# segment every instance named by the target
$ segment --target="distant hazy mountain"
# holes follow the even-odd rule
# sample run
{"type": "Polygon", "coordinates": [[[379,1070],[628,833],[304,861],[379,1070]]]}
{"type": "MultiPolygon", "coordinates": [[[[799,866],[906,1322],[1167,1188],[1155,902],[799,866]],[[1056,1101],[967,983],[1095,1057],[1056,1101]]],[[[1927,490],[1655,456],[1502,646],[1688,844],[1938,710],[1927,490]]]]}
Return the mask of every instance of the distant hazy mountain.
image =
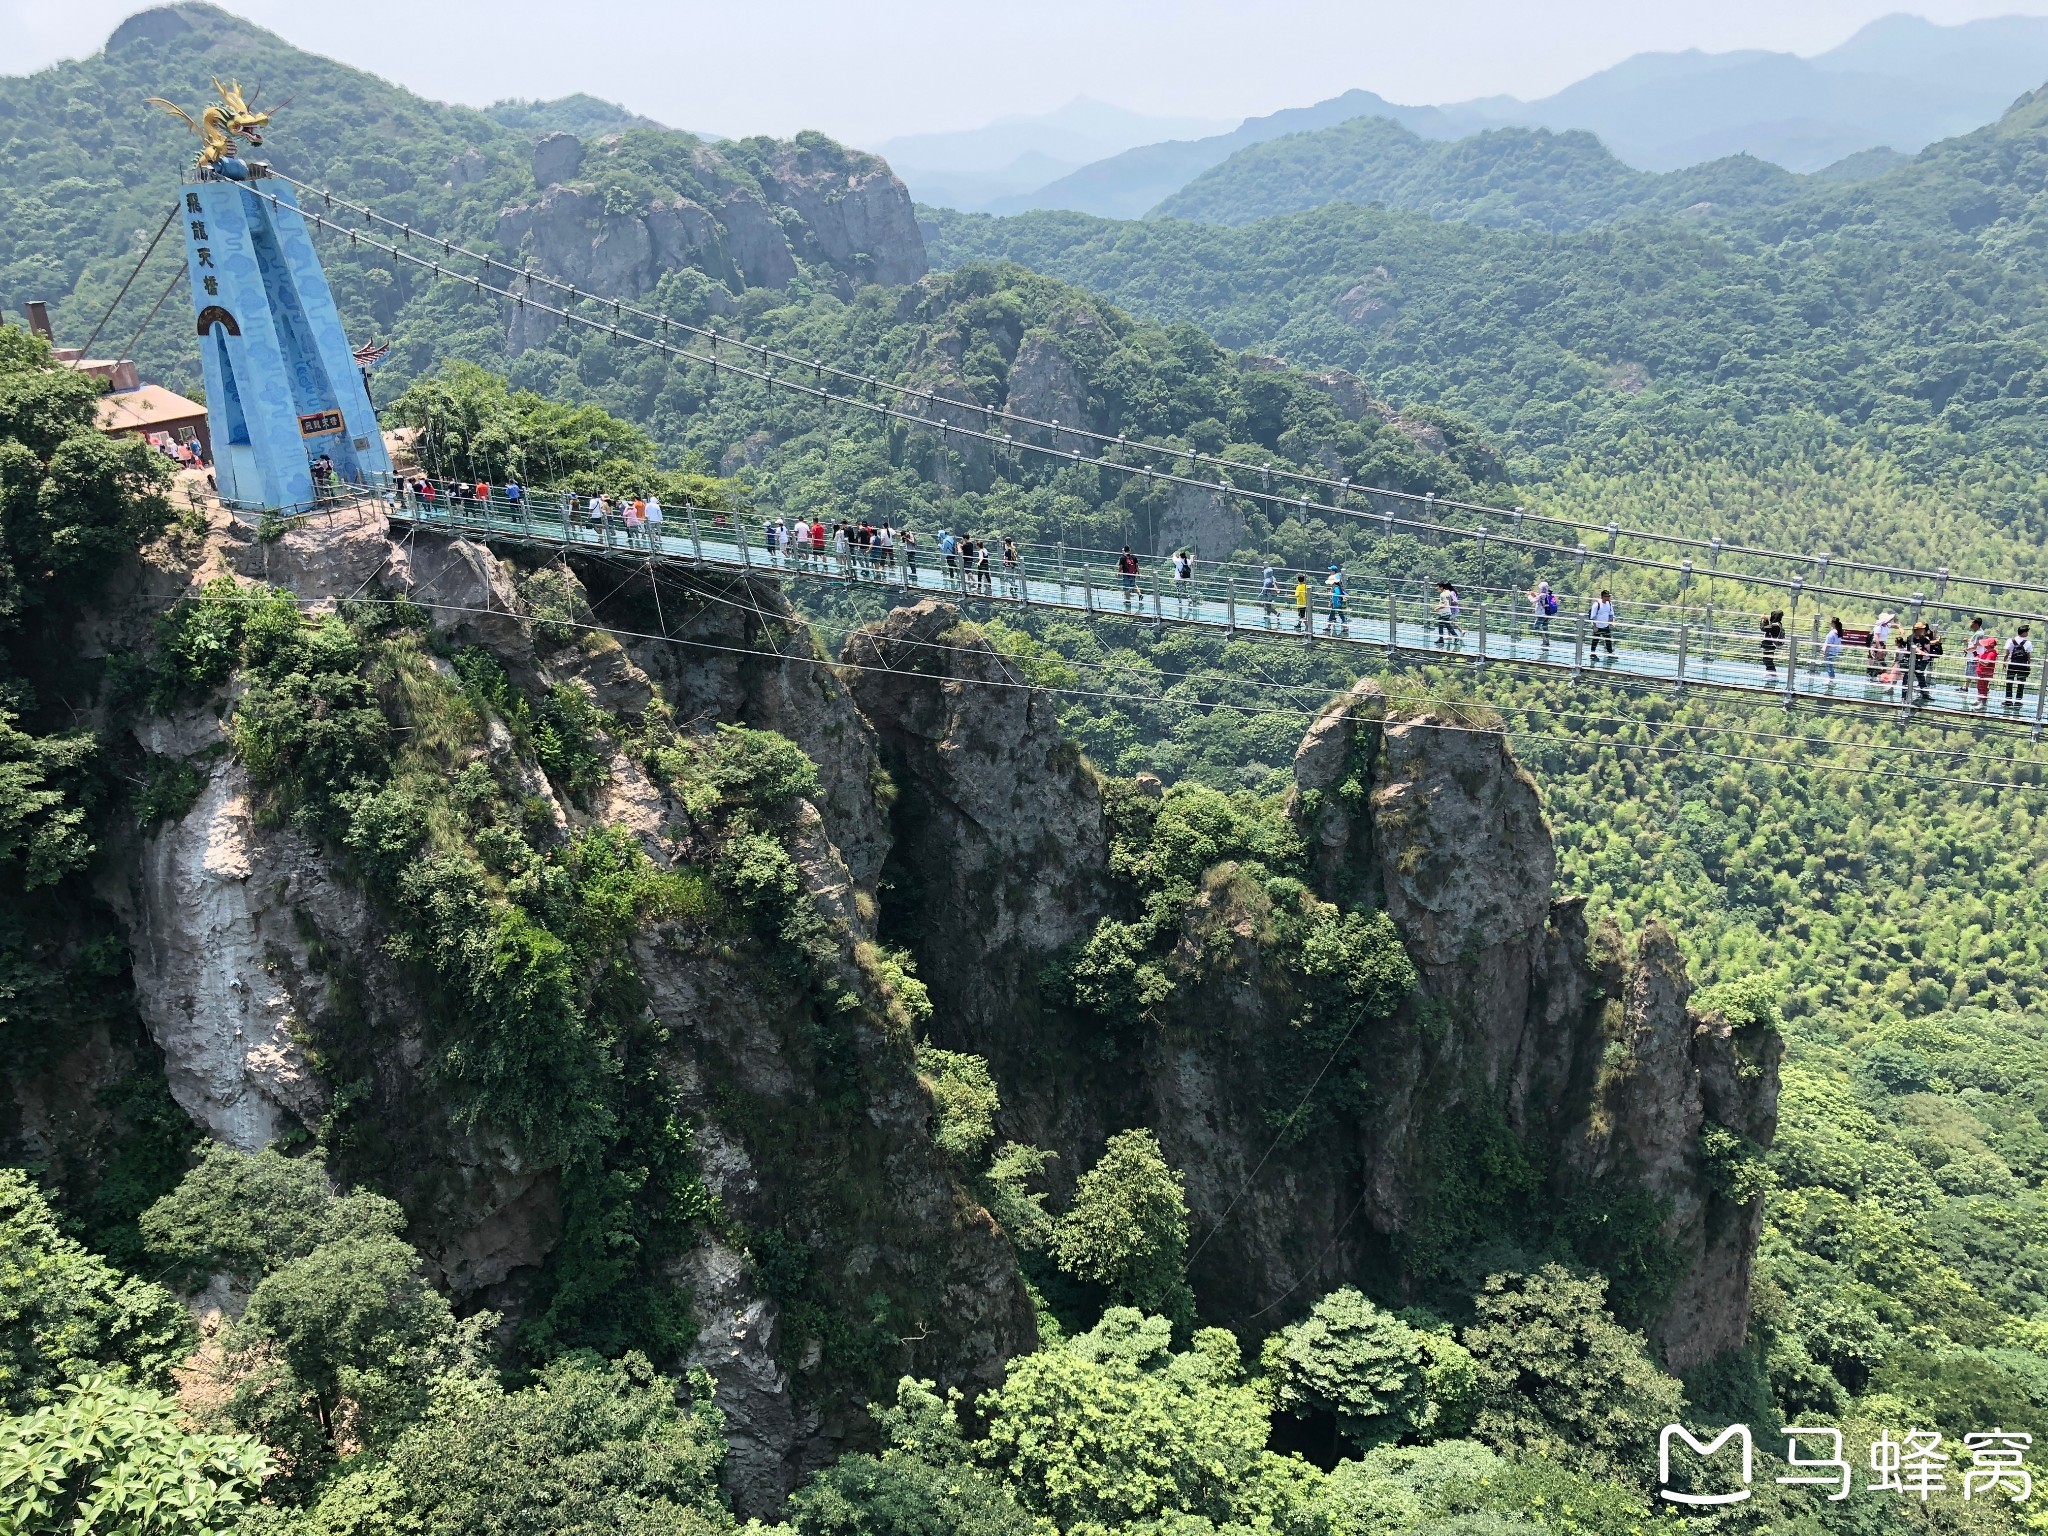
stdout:
{"type": "Polygon", "coordinates": [[[976,129],[909,135],[876,146],[919,200],[944,206],[975,208],[990,200],[1037,188],[1081,166],[1139,144],[1217,132],[1230,126],[1228,121],[1152,116],[1079,96],[1054,112],[1036,115],[1011,115],[976,129]]]}
{"type": "Polygon", "coordinates": [[[1640,54],[1535,103],[1474,102],[1452,114],[1520,125],[1592,130],[1623,160],[1642,169],[1668,170],[1735,153],[1750,153],[1797,171],[1815,171],[1857,151],[1883,146],[1908,153],[1995,120],[2018,96],[2048,80],[2048,18],[2004,17],[1944,27],[1907,14],[1872,22],[1840,47],[1812,58],[1769,52],[1640,54]]]}
{"type": "Polygon", "coordinates": [[[1229,134],[1138,146],[984,205],[992,213],[1061,208],[1111,217],[1139,217],[1242,150],[1364,116],[1384,117],[1427,139],[1456,139],[1488,129],[1511,126],[1592,132],[1626,167],[1662,172],[1747,154],[1797,172],[1828,172],[1853,181],[1884,168],[1859,156],[1880,149],[1908,153],[1995,120],[2015,98],[2048,80],[2048,18],[2004,17],[1945,27],[1902,13],[1872,22],[1841,46],[1812,58],[1761,51],[1639,54],[1537,102],[1499,96],[1436,107],[1397,106],[1361,89],[1316,105],[1249,120],[1229,134]]]}
{"type": "Polygon", "coordinates": [[[1461,127],[1436,108],[1398,106],[1368,91],[1356,90],[1309,107],[1290,109],[1244,122],[1232,132],[1197,139],[1148,144],[1088,165],[1031,192],[991,202],[986,211],[1005,214],[1032,208],[1067,209],[1109,217],[1136,218],[1193,178],[1242,149],[1280,137],[1367,116],[1385,117],[1428,137],[1455,137],[1461,127]]]}

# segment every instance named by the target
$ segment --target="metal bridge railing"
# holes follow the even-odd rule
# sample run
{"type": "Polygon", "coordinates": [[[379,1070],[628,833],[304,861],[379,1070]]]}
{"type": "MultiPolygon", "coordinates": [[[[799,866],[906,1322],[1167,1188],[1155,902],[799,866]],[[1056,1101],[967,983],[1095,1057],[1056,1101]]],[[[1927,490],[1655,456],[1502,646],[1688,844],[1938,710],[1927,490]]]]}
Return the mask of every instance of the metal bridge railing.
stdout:
{"type": "MultiPolygon", "coordinates": [[[[396,488],[385,497],[394,521],[546,547],[613,554],[856,586],[877,585],[975,603],[994,613],[1038,607],[1159,626],[1184,625],[1314,645],[1341,644],[1490,665],[1499,663],[1652,684],[1733,692],[2027,724],[2038,739],[2048,701],[2031,673],[2008,675],[2002,662],[1984,689],[1965,658],[1944,654],[1921,680],[1882,673],[1862,648],[1844,648],[1831,664],[1822,654],[1822,616],[1788,614],[1785,637],[1767,656],[1754,610],[1714,604],[1628,603],[1604,635],[1590,622],[1590,594],[1558,592],[1562,610],[1545,622],[1523,592],[1463,586],[1456,616],[1440,613],[1433,583],[1346,577],[1341,608],[1333,610],[1326,572],[1279,571],[1271,601],[1262,592],[1262,568],[1232,562],[1201,564],[1190,581],[1176,581],[1169,559],[1149,558],[1128,582],[1116,571],[1117,552],[1056,545],[1020,545],[1014,565],[992,546],[986,572],[941,555],[931,534],[884,552],[827,544],[800,549],[773,546],[762,524],[736,513],[685,506],[668,509],[659,531],[633,529],[551,492],[435,495],[430,501],[396,488]],[[1298,575],[1310,578],[1308,623],[1298,620],[1294,592],[1298,575]],[[2008,683],[2018,685],[2019,699],[2008,706],[2008,683]]],[[[1965,613],[1922,604],[1924,614],[1965,613]]]]}

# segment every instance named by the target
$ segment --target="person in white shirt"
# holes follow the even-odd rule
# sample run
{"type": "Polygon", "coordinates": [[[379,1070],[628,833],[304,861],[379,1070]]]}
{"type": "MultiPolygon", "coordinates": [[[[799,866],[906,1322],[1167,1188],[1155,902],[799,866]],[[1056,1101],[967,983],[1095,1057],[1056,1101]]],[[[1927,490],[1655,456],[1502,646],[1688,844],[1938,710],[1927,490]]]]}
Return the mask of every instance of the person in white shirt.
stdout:
{"type": "Polygon", "coordinates": [[[1613,626],[1615,621],[1615,605],[1608,590],[1603,588],[1589,610],[1593,628],[1592,653],[1598,655],[1603,639],[1606,645],[1608,658],[1612,660],[1614,653],[1613,626]]]}
{"type": "Polygon", "coordinates": [[[2018,708],[2023,701],[2031,670],[2032,648],[2029,625],[2022,623],[2006,643],[2004,654],[2004,689],[2003,708],[2018,708]]]}
{"type": "Polygon", "coordinates": [[[663,511],[657,495],[651,494],[646,499],[644,513],[647,541],[650,548],[657,551],[661,550],[661,540],[663,511]]]}

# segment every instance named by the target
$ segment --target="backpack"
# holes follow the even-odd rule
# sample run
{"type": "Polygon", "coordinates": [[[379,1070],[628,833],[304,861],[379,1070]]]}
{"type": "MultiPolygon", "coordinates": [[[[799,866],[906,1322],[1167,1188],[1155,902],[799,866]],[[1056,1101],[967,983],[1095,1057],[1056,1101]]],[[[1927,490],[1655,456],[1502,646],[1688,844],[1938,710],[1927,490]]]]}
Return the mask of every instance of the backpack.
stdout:
{"type": "Polygon", "coordinates": [[[1560,606],[1559,600],[1554,592],[1545,593],[1541,601],[1541,611],[1547,617],[1553,617],[1559,612],[1560,606]]]}

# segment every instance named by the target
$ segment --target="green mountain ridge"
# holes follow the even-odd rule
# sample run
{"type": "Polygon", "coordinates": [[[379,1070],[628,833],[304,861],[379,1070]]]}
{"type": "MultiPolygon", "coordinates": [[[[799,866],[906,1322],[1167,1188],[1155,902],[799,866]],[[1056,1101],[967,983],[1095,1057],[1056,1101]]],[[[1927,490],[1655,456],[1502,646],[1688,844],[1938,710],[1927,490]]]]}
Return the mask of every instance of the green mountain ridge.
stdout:
{"type": "MultiPolygon", "coordinates": [[[[1419,211],[1434,218],[1495,228],[1575,232],[1638,213],[1686,213],[1720,219],[1797,200],[1809,179],[1745,155],[1660,174],[1633,170],[1609,152],[1591,132],[1503,128],[1455,140],[1426,139],[1385,118],[1358,118],[1335,127],[1281,138],[1239,151],[1154,207],[1146,216],[1234,226],[1340,202],[1419,211]]],[[[1838,185],[1867,179],[1892,168],[1885,151],[1872,151],[1814,178],[1838,185]]]]}

